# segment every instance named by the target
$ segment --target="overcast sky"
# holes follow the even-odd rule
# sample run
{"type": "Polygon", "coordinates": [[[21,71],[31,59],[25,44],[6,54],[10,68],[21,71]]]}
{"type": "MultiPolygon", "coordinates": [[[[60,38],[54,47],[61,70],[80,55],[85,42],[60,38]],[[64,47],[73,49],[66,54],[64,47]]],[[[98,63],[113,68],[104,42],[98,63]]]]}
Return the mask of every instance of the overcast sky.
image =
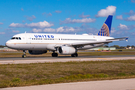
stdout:
{"type": "Polygon", "coordinates": [[[0,41],[0,45],[5,45],[5,42],[11,38],[15,34],[27,32],[36,33],[40,32],[41,33],[52,33],[77,34],[81,34],[85,33],[90,34],[97,34],[107,17],[109,15],[114,15],[113,19],[111,33],[111,37],[117,37],[115,38],[128,36],[129,37],[129,41],[128,42],[124,41],[120,42],[115,42],[108,45],[115,45],[115,44],[123,46],[130,45],[135,45],[135,0],[0,0],[0,36],[1,40],[0,41]]]}

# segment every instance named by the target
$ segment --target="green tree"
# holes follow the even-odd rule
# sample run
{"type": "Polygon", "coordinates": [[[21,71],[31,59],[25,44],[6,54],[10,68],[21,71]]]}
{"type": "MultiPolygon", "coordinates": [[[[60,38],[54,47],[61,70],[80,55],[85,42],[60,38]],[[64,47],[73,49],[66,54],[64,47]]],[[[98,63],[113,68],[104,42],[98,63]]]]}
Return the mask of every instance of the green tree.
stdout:
{"type": "Polygon", "coordinates": [[[127,48],[131,47],[129,46],[131,45],[127,45],[127,48]]]}
{"type": "Polygon", "coordinates": [[[4,48],[5,46],[4,45],[0,45],[0,48],[4,48]]]}
{"type": "Polygon", "coordinates": [[[131,46],[133,50],[135,47],[133,44],[132,46],[131,46]]]}
{"type": "Polygon", "coordinates": [[[120,49],[120,47],[121,46],[117,45],[112,46],[117,48],[115,49],[120,49]]]}

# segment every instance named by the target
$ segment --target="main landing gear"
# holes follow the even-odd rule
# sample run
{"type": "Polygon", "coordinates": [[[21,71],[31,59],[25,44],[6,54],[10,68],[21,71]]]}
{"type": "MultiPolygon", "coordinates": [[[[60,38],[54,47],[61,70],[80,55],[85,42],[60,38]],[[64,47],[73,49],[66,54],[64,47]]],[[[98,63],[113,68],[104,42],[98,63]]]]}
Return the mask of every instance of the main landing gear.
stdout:
{"type": "Polygon", "coordinates": [[[71,54],[71,57],[78,57],[78,54],[76,52],[75,54],[71,54]]]}
{"type": "Polygon", "coordinates": [[[58,54],[54,52],[52,53],[52,57],[58,57],[58,54]]]}
{"type": "Polygon", "coordinates": [[[26,50],[23,50],[24,54],[23,53],[22,58],[25,58],[26,56],[26,50]]]}

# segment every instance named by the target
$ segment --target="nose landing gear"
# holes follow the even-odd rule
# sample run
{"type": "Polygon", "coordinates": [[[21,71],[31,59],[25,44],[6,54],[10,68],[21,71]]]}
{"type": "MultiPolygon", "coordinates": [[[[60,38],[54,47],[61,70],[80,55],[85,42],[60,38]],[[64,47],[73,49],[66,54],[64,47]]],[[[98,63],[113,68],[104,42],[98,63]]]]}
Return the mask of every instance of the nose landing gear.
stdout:
{"type": "Polygon", "coordinates": [[[23,50],[24,54],[23,53],[22,58],[25,58],[26,56],[26,50],[23,50]]]}

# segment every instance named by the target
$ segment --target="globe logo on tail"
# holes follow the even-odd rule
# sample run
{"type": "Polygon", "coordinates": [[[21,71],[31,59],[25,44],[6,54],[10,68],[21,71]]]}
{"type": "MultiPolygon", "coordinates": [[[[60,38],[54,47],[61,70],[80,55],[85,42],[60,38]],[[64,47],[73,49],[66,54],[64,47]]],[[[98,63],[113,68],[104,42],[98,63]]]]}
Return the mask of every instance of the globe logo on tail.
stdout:
{"type": "Polygon", "coordinates": [[[111,29],[111,25],[113,16],[111,15],[109,15],[101,28],[97,35],[100,36],[110,36],[111,29]]]}
{"type": "Polygon", "coordinates": [[[109,30],[108,26],[104,23],[98,34],[100,36],[109,36],[109,30]]]}

